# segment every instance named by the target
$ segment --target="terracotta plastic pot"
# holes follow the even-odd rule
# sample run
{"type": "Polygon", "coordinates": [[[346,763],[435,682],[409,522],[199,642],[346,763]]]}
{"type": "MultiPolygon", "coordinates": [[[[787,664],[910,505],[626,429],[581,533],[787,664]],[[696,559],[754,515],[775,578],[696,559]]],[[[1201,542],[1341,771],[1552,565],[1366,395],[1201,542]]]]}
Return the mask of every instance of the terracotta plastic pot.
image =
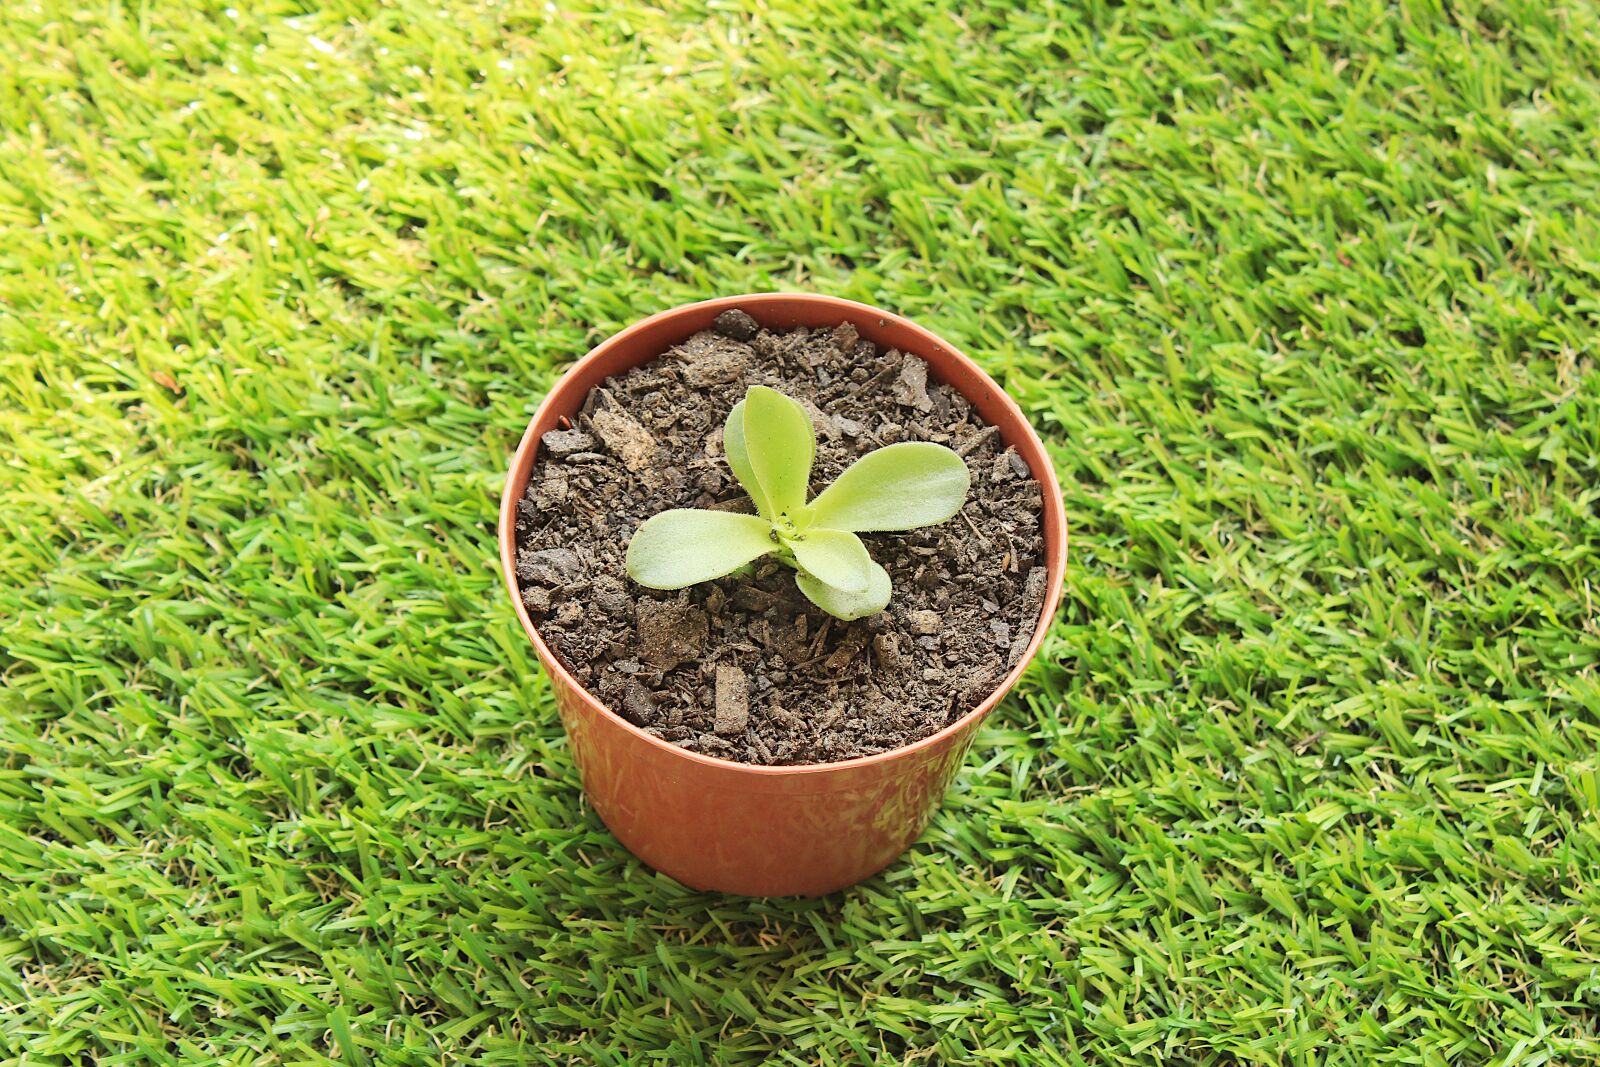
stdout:
{"type": "Polygon", "coordinates": [[[502,496],[499,525],[501,565],[514,609],[551,681],[585,791],[598,814],[619,840],[643,862],[693,888],[756,895],[820,895],[854,884],[889,865],[920,836],[966,753],[980,722],[1011,688],[1039,648],[1060,598],[1068,538],[1059,489],[1047,452],[1019,409],[979,367],[947,342],[897,315],[855,302],[818,295],[760,294],[709,300],[660,312],[618,333],[578,361],[547,396],[520,442],[502,496]],[[515,517],[543,434],[577,413],[589,392],[605,378],[644,363],[711,324],[718,313],[737,306],[771,329],[830,327],[849,320],[864,339],[922,357],[934,377],[958,389],[1023,457],[1043,489],[1045,557],[1049,579],[1044,605],[1025,655],[981,705],[933,736],[894,751],[830,764],[776,767],[741,764],[683,750],[631,725],[584,688],[552,653],[525,611],[515,570],[515,517]]]}

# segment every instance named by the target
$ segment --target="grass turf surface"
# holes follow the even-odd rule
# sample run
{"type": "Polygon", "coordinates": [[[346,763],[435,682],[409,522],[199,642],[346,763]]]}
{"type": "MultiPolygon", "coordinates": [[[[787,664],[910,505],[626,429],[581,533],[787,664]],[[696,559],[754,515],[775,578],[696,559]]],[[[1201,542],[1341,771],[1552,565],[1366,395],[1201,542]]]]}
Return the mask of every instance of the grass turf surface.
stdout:
{"type": "Polygon", "coordinates": [[[1600,694],[1597,614],[1600,248],[1596,10],[1583,4],[1050,5],[787,3],[613,9],[570,3],[217,3],[11,4],[0,18],[0,425],[5,443],[0,549],[0,1050],[7,1063],[934,1063],[1571,1064],[1600,1059],[1600,694]],[[507,455],[543,390],[586,347],[642,314],[710,294],[806,288],[893,306],[956,340],[1005,383],[1049,437],[1074,529],[1067,602],[1039,665],[986,728],[941,816],[904,863],[857,889],[820,901],[747,901],[690,893],[632,862],[583,804],[544,682],[497,586],[491,524],[507,455]]]}

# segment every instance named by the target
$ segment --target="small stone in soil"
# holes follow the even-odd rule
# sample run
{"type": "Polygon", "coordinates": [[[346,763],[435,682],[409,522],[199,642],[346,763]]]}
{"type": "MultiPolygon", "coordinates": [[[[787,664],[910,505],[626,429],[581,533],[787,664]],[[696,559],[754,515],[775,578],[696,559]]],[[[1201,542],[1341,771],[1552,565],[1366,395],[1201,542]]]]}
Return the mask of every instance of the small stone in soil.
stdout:
{"type": "Polygon", "coordinates": [[[534,494],[534,502],[539,508],[548,510],[557,507],[567,499],[569,487],[569,476],[564,467],[552,464],[547,467],[545,474],[534,494]]]}
{"type": "Polygon", "coordinates": [[[598,435],[609,450],[620,458],[625,466],[636,473],[644,471],[653,465],[656,448],[656,440],[640,423],[619,409],[608,408],[595,412],[590,421],[598,435]]]}
{"type": "Polygon", "coordinates": [[[840,430],[835,419],[816,405],[813,401],[801,397],[797,402],[806,410],[812,422],[816,435],[824,440],[831,440],[839,436],[840,430]]]}
{"type": "Polygon", "coordinates": [[[769,611],[778,601],[773,594],[751,585],[744,585],[734,592],[733,603],[738,607],[746,611],[759,613],[769,611]]]}
{"type": "Polygon", "coordinates": [[[933,404],[927,392],[928,366],[922,359],[907,355],[897,380],[894,385],[894,395],[899,402],[916,410],[925,412],[932,410],[933,404]]]}
{"type": "Polygon", "coordinates": [[[1014,450],[1008,449],[1005,454],[1008,462],[1014,474],[1019,478],[1026,479],[1031,478],[1031,471],[1025,459],[1014,450]]]}
{"type": "Polygon", "coordinates": [[[969,677],[962,685],[958,699],[959,704],[970,707],[982,703],[993,691],[996,680],[986,673],[979,673],[969,677]]]}
{"type": "Polygon", "coordinates": [[[740,379],[748,370],[749,350],[746,346],[721,337],[698,335],[680,347],[683,357],[680,372],[687,384],[698,386],[711,386],[740,379]]]}
{"type": "Polygon", "coordinates": [[[1006,648],[1010,643],[1010,625],[1001,620],[993,619],[989,623],[989,629],[996,645],[1006,648]]]}
{"type": "Polygon", "coordinates": [[[550,586],[561,585],[579,578],[583,572],[582,564],[575,552],[570,549],[556,548],[523,553],[519,556],[516,569],[519,580],[550,586]]]}
{"type": "Polygon", "coordinates": [[[896,670],[900,664],[900,659],[898,639],[894,634],[886,633],[877,635],[873,641],[873,649],[878,663],[884,670],[896,670]]]}
{"type": "Polygon", "coordinates": [[[1008,669],[1014,666],[1025,654],[1032,634],[1024,634],[1018,636],[1012,645],[1008,653],[1007,664],[1008,669]]]}
{"type": "Polygon", "coordinates": [[[719,664],[716,669],[714,730],[717,734],[725,736],[738,736],[744,732],[749,718],[748,689],[748,678],[743,670],[733,665],[719,664]]]}
{"type": "Polygon", "coordinates": [[[842,670],[855,659],[862,646],[860,640],[848,640],[829,656],[825,663],[825,668],[830,672],[837,672],[842,670]]]}
{"type": "Polygon", "coordinates": [[[646,726],[655,719],[656,708],[652,695],[639,681],[630,679],[625,687],[622,705],[622,712],[624,717],[637,726],[646,726]]]}
{"type": "Polygon", "coordinates": [[[699,736],[693,745],[689,746],[692,750],[696,750],[723,758],[730,758],[736,754],[736,748],[725,739],[710,732],[699,736]]]}
{"type": "Polygon", "coordinates": [[[592,590],[592,596],[597,606],[608,615],[615,616],[625,614],[631,602],[619,580],[608,576],[596,580],[592,590]]]}
{"type": "Polygon", "coordinates": [[[908,614],[907,623],[912,633],[923,635],[938,634],[941,624],[941,619],[938,613],[931,610],[918,610],[908,614]]]}
{"type": "Polygon", "coordinates": [[[1025,607],[1025,617],[1036,616],[1042,606],[1048,579],[1048,570],[1043,567],[1035,567],[1030,569],[1025,580],[1021,599],[1025,607]]]}
{"type": "Polygon", "coordinates": [[[547,431],[541,438],[541,446],[556,458],[563,458],[575,453],[593,450],[595,440],[588,434],[576,429],[547,431]]]}
{"type": "Polygon", "coordinates": [[[708,636],[708,622],[704,611],[687,604],[642,600],[637,604],[637,630],[645,661],[658,668],[667,669],[698,656],[708,636]]]}
{"type": "Polygon", "coordinates": [[[548,613],[551,606],[550,593],[548,589],[538,586],[529,586],[522,590],[522,599],[525,607],[531,615],[541,616],[548,613]]]}
{"type": "Polygon", "coordinates": [[[713,327],[716,332],[739,341],[749,341],[759,333],[761,326],[750,316],[741,310],[731,309],[718,315],[714,321],[713,327]]]}
{"type": "Polygon", "coordinates": [[[789,730],[795,730],[803,725],[803,720],[798,716],[777,704],[772,704],[767,714],[771,720],[789,730]]]}
{"type": "Polygon", "coordinates": [[[959,455],[965,457],[992,438],[998,436],[998,428],[992,425],[988,425],[983,427],[976,432],[968,435],[955,449],[959,455]]]}

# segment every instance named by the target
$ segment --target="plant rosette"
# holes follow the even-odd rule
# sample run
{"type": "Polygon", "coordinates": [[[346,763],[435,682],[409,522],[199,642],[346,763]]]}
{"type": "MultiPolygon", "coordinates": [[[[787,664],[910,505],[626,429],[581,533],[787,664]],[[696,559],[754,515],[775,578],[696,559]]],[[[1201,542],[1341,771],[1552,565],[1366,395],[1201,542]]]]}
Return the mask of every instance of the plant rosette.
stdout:
{"type": "Polygon", "coordinates": [[[728,464],[754,504],[756,515],[696,509],[671,509],[650,518],[636,531],[627,551],[627,571],[634,581],[652,589],[673,590],[728,575],[769,554],[796,571],[796,586],[815,605],[840,620],[852,621],[884,610],[892,592],[889,573],[872,559],[857,533],[910,530],[947,521],[958,512],[969,491],[970,475],[961,457],[946,446],[928,442],[904,442],[886,446],[859,458],[809,504],[805,501],[817,445],[810,416],[798,402],[770,388],[755,385],[731,411],[724,427],[724,449],[728,464]]]}
{"type": "MultiPolygon", "coordinates": [[[[547,673],[586,794],[602,821],[643,862],[693,887],[759,895],[820,894],[854,883],[891,863],[920,834],[957,770],[978,726],[1037,654],[1060,596],[1066,549],[1064,514],[1048,455],[1015,403],[972,362],[943,340],[897,315],[849,301],[809,295],[765,294],[706,301],[654,315],[612,337],[576,363],[543,401],[517,451],[501,502],[501,563],[516,612],[547,673]],[[887,751],[832,762],[773,765],[740,762],[686,749],[637,724],[575,676],[534,622],[518,570],[518,516],[546,433],[572,426],[595,389],[708,329],[721,313],[741,309],[768,330],[830,329],[846,323],[865,341],[925,363],[928,378],[954,390],[997,435],[1010,461],[1038,484],[1042,549],[1036,617],[1026,619],[1007,671],[985,696],[934,733],[887,751]]],[[[877,554],[898,541],[869,550],[858,535],[944,524],[961,509],[971,478],[961,455],[930,441],[903,441],[861,454],[810,497],[817,441],[808,410],[783,392],[756,384],[729,410],[720,432],[723,457],[748,500],[742,507],[668,508],[642,518],[626,546],[626,573],[644,589],[736,588],[754,572],[773,590],[777,572],[792,574],[792,589],[844,627],[866,626],[895,603],[894,584],[877,554]]]]}

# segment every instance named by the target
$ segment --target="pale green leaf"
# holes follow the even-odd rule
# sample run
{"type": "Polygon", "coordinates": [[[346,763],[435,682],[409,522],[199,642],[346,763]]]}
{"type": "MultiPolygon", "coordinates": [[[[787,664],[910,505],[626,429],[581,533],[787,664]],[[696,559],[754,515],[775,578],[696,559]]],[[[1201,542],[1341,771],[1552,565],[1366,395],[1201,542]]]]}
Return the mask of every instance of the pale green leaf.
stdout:
{"type": "Polygon", "coordinates": [[[849,593],[830,586],[803,572],[797,572],[796,582],[803,594],[825,612],[847,621],[879,613],[887,606],[891,593],[891,583],[887,572],[874,561],[871,565],[867,589],[860,593],[849,593]]]}
{"type": "Polygon", "coordinates": [[[809,415],[797,402],[777,391],[761,386],[753,386],[747,392],[743,422],[744,440],[750,466],[773,511],[774,521],[786,517],[797,522],[803,514],[815,448],[815,440],[809,415]]]}
{"type": "Polygon", "coordinates": [[[628,546],[625,563],[628,574],[639,584],[653,589],[676,589],[726,575],[778,547],[771,537],[771,525],[757,516],[693,509],[676,509],[658,513],[640,526],[628,546]]]}
{"type": "Polygon", "coordinates": [[[857,594],[866,592],[874,564],[866,548],[854,533],[813,527],[802,535],[784,542],[792,552],[800,568],[825,584],[847,593],[857,594]]]}
{"type": "Polygon", "coordinates": [[[724,450],[728,464],[762,516],[770,520],[774,518],[771,507],[750,464],[744,433],[744,414],[746,407],[745,401],[741,400],[731,409],[724,426],[724,450]]]}
{"type": "Polygon", "coordinates": [[[969,471],[960,456],[942,445],[924,442],[906,442],[883,447],[858,459],[811,503],[812,523],[829,529],[856,531],[902,531],[945,522],[957,513],[964,502],[970,483],[969,471]]]}

